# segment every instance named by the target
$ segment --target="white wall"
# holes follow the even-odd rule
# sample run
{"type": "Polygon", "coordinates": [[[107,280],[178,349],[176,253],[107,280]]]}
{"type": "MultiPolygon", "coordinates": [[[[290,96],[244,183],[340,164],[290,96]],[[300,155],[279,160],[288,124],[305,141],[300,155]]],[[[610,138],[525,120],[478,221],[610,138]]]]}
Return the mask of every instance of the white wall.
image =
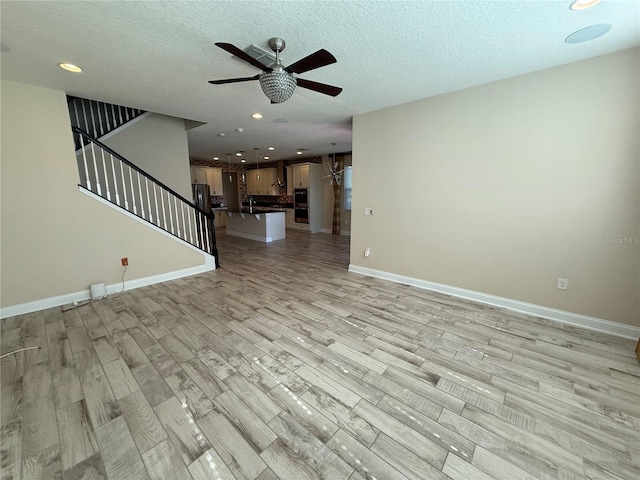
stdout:
{"type": "Polygon", "coordinates": [[[1,89],[1,201],[0,290],[2,308],[85,290],[94,282],[119,283],[122,273],[120,257],[129,257],[129,265],[125,280],[133,280],[203,265],[204,256],[172,239],[168,238],[79,192],[77,167],[64,92],[2,80],[1,89]]]}
{"type": "Polygon", "coordinates": [[[640,52],[637,48],[354,117],[353,128],[353,203],[351,264],[622,323],[640,326],[640,245],[635,241],[640,235],[640,123],[639,118],[640,52]],[[557,290],[557,277],[569,278],[569,290],[557,290]],[[632,238],[631,243],[606,243],[606,239],[632,238]],[[363,216],[364,207],[375,208],[374,216],[363,216]],[[371,247],[371,257],[364,258],[364,247],[371,247]]]}
{"type": "Polygon", "coordinates": [[[103,143],[189,200],[192,198],[188,151],[188,140],[183,119],[176,118],[153,113],[149,113],[136,120],[129,125],[106,138],[103,143]]]}

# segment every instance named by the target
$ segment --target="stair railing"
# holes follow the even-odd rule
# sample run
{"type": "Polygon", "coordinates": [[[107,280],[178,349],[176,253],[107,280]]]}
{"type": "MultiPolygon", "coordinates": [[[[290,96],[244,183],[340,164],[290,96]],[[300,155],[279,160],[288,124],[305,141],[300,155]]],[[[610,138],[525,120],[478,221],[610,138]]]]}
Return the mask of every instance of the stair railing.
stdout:
{"type": "Polygon", "coordinates": [[[79,186],[97,195],[113,204],[171,234],[215,257],[216,267],[219,267],[218,256],[212,213],[200,209],[191,202],[110,148],[82,130],[73,125],[72,130],[79,140],[80,148],[77,154],[80,182],[79,186]]]}
{"type": "MultiPolygon", "coordinates": [[[[69,96],[67,98],[71,124],[95,138],[99,138],[114,130],[145,113],[143,110],[77,97],[69,96]]],[[[74,135],[77,151],[80,147],[78,135],[74,135]]]]}

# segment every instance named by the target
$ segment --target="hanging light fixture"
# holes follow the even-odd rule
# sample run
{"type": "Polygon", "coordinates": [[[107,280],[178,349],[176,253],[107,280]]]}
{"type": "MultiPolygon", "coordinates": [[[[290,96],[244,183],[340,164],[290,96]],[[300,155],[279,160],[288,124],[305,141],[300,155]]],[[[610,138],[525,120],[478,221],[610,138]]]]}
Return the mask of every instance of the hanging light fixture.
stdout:
{"type": "MultiPolygon", "coordinates": [[[[258,155],[259,147],[254,147],[256,158],[256,169],[260,168],[259,167],[259,157],[258,155]]],[[[257,181],[260,181],[260,176],[259,173],[256,177],[257,181]]]]}
{"type": "Polygon", "coordinates": [[[228,162],[229,174],[229,182],[232,182],[231,165],[230,156],[232,155],[229,153],[227,153],[228,162]]]}

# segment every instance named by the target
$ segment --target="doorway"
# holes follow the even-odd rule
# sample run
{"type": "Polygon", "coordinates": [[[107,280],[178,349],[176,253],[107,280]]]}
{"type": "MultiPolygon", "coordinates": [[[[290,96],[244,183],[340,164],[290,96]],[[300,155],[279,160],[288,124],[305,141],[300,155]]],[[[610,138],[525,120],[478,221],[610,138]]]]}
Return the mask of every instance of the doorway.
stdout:
{"type": "Polygon", "coordinates": [[[238,184],[238,172],[223,172],[223,198],[225,206],[231,211],[240,211],[240,204],[238,184]]]}

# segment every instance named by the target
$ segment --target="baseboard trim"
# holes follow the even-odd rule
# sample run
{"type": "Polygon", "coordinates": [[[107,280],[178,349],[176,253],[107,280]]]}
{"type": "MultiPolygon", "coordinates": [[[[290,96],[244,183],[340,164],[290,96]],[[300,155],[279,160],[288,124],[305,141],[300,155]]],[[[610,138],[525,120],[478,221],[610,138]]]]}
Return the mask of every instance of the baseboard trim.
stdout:
{"type": "Polygon", "coordinates": [[[332,233],[332,229],[326,228],[321,228],[320,233],[326,233],[330,234],[332,233]]]}
{"type": "MultiPolygon", "coordinates": [[[[42,299],[6,307],[0,309],[0,319],[25,314],[72,303],[91,299],[90,289],[80,291],[66,294],[42,299]]],[[[215,258],[205,253],[205,263],[199,266],[168,272],[147,277],[129,280],[124,282],[124,290],[130,290],[142,287],[211,271],[215,269],[215,258]]],[[[122,282],[106,285],[107,294],[110,295],[123,292],[123,286],[122,282]]]]}
{"type": "Polygon", "coordinates": [[[355,273],[382,279],[397,283],[401,283],[461,298],[508,309],[513,311],[543,318],[617,336],[637,340],[640,336],[640,327],[633,326],[543,306],[469,290],[447,285],[373,269],[350,264],[349,271],[355,273]]]}

